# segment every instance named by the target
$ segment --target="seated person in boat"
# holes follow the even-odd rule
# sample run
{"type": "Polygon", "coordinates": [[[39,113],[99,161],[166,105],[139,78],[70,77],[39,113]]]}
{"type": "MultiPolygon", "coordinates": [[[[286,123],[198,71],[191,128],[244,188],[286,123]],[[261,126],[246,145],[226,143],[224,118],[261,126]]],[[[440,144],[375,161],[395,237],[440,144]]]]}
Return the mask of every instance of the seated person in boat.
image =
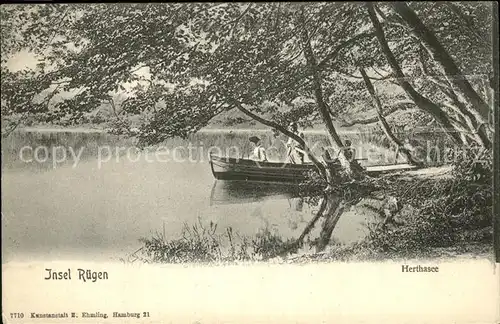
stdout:
{"type": "Polygon", "coordinates": [[[394,165],[398,163],[398,158],[399,156],[403,151],[404,150],[410,154],[413,155],[416,153],[416,149],[414,145],[410,142],[409,138],[406,138],[403,144],[403,147],[399,147],[399,145],[396,149],[394,161],[394,165]]]}
{"type": "MultiPolygon", "coordinates": [[[[286,145],[287,147],[287,157],[290,163],[299,164],[303,164],[304,162],[305,151],[303,145],[302,145],[292,138],[290,137],[286,145]]],[[[289,131],[295,134],[304,139],[304,134],[298,131],[297,123],[293,122],[289,126],[289,131]]]]}
{"type": "Polygon", "coordinates": [[[349,162],[351,162],[351,166],[355,169],[359,171],[360,171],[364,170],[362,166],[361,166],[356,158],[356,151],[354,147],[352,147],[352,144],[350,140],[345,140],[345,145],[343,149],[344,153],[344,155],[349,162]]]}
{"type": "Polygon", "coordinates": [[[354,147],[352,147],[352,142],[349,140],[345,140],[344,145],[337,153],[335,158],[333,160],[330,156],[329,152],[325,149],[324,148],[323,159],[327,162],[340,163],[338,158],[340,154],[341,151],[343,151],[345,158],[350,162],[352,166],[359,170],[363,170],[363,169],[356,159],[356,152],[354,147]]]}
{"type": "Polygon", "coordinates": [[[268,161],[266,151],[262,144],[262,140],[258,137],[257,136],[253,136],[249,138],[249,141],[255,144],[255,147],[253,151],[253,156],[252,154],[251,159],[256,160],[254,161],[264,162],[268,161]]]}
{"type": "Polygon", "coordinates": [[[345,156],[347,160],[351,162],[355,157],[355,150],[352,146],[352,144],[350,140],[346,140],[345,143],[343,150],[344,152],[344,156],[345,156]]]}
{"type": "Polygon", "coordinates": [[[339,162],[338,159],[341,151],[343,151],[345,157],[348,161],[352,161],[355,157],[355,150],[352,146],[352,144],[350,140],[346,140],[345,143],[344,147],[342,147],[338,152],[337,150],[335,158],[332,158],[329,152],[324,147],[323,150],[323,159],[327,162],[339,162]]]}

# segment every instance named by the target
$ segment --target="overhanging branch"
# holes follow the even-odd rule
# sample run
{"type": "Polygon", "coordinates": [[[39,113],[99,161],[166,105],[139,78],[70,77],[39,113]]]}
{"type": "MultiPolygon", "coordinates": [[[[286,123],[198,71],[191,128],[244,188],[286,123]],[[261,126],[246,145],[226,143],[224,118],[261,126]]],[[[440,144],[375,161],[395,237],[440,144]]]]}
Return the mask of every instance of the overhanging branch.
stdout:
{"type": "MultiPolygon", "coordinates": [[[[360,124],[361,125],[366,125],[378,122],[378,115],[373,117],[362,119],[355,119],[351,121],[341,124],[341,127],[349,127],[360,124]]],[[[403,101],[395,105],[384,111],[383,117],[386,117],[394,113],[399,110],[404,106],[410,104],[414,104],[413,102],[409,101],[403,101]]]]}
{"type": "Polygon", "coordinates": [[[263,118],[257,115],[245,108],[243,106],[238,100],[229,97],[229,102],[246,115],[259,122],[265,125],[275,129],[279,131],[285,135],[293,139],[303,146],[308,157],[316,167],[321,175],[324,179],[328,179],[325,167],[322,163],[318,161],[314,155],[313,155],[303,139],[299,136],[291,132],[284,127],[276,123],[263,118]]]}
{"type": "Polygon", "coordinates": [[[355,36],[340,44],[329,53],[324,59],[320,61],[317,65],[318,70],[320,70],[324,69],[327,64],[332,60],[335,59],[341,50],[351,45],[364,38],[368,38],[373,37],[376,35],[372,32],[368,33],[362,33],[355,36]]]}
{"type": "Polygon", "coordinates": [[[448,80],[453,86],[461,91],[464,97],[482,119],[483,122],[488,119],[490,108],[479,95],[472,86],[463,73],[458,65],[435,35],[434,32],[425,25],[414,11],[406,3],[400,2],[392,2],[391,6],[399,15],[406,24],[411,27],[412,31],[421,41],[424,46],[428,49],[431,56],[440,66],[448,80]]]}
{"type": "Polygon", "coordinates": [[[457,143],[461,143],[461,138],[456,134],[455,129],[451,123],[447,115],[440,107],[417,91],[415,89],[409,82],[405,80],[405,76],[397,60],[389,46],[385,36],[385,33],[379,21],[374,8],[374,4],[370,2],[366,2],[365,5],[367,8],[370,19],[375,30],[375,34],[377,38],[382,51],[400,85],[406,93],[415,103],[419,108],[433,116],[441,125],[446,130],[448,135],[457,143]]]}

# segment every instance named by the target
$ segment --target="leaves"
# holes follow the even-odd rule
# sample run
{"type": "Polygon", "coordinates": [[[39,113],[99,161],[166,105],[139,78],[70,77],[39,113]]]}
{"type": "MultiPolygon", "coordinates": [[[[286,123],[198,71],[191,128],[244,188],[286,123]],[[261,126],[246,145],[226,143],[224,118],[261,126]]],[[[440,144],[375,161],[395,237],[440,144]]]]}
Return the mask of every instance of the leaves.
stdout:
{"type": "MultiPolygon", "coordinates": [[[[320,66],[325,98],[335,118],[340,121],[356,119],[370,113],[373,108],[357,72],[359,66],[365,67],[387,108],[406,98],[389,72],[387,63],[372,32],[372,28],[364,6],[356,3],[279,4],[275,3],[164,3],[137,4],[19,5],[2,6],[0,13],[2,38],[2,101],[8,103],[1,113],[53,111],[51,121],[72,114],[76,116],[107,103],[119,94],[124,96],[116,108],[125,119],[127,115],[145,115],[144,140],[158,142],[170,136],[183,136],[204,126],[214,117],[230,108],[229,99],[236,99],[274,120],[283,123],[293,120],[309,123],[316,117],[313,105],[293,103],[314,98],[299,36],[301,28],[307,28],[314,53],[320,66]],[[39,61],[34,71],[15,74],[7,69],[7,60],[21,50],[27,50],[38,55],[39,61]],[[60,91],[74,94],[68,97],[55,96],[60,102],[41,107],[32,103],[34,97],[48,98],[55,85],[61,83],[60,91]],[[302,7],[306,15],[304,24],[300,23],[298,17],[302,7]],[[276,107],[289,107],[286,113],[276,107]]],[[[488,4],[411,2],[411,6],[439,39],[467,75],[487,75],[491,69],[490,55],[491,49],[490,38],[485,36],[490,30],[491,15],[488,4]]],[[[388,4],[379,3],[378,10],[390,47],[415,89],[436,102],[445,104],[447,99],[421,70],[421,44],[388,4]]],[[[439,75],[439,70],[430,57],[425,62],[429,71],[439,75]]]]}

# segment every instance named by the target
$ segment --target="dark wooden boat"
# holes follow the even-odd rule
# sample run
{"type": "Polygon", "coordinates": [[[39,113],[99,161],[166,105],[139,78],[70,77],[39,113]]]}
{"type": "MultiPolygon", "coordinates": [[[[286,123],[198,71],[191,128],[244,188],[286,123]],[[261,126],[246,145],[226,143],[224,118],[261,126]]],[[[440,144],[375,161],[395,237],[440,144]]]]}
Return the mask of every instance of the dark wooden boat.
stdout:
{"type": "MultiPolygon", "coordinates": [[[[259,162],[254,160],[225,157],[221,157],[214,155],[210,155],[210,163],[213,175],[218,180],[251,181],[259,181],[283,183],[298,183],[306,179],[308,171],[314,171],[316,167],[311,163],[299,164],[295,164],[279,162],[259,162]]],[[[396,164],[394,165],[386,165],[368,166],[363,168],[368,175],[373,176],[391,172],[404,171],[418,168],[408,164],[396,164]]],[[[340,164],[334,163],[332,167],[341,169],[340,164]]]]}
{"type": "Polygon", "coordinates": [[[210,163],[213,175],[216,179],[221,180],[258,181],[288,183],[298,183],[306,179],[307,173],[315,169],[315,165],[311,163],[299,164],[295,164],[279,162],[262,162],[246,159],[241,159],[211,155],[210,158],[210,163]]]}

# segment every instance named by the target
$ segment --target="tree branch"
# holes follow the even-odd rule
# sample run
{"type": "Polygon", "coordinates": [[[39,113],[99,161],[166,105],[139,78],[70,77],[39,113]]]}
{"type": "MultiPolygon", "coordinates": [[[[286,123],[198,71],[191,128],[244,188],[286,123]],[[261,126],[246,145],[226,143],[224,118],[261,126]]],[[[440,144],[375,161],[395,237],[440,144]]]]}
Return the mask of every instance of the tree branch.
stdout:
{"type": "Polygon", "coordinates": [[[328,179],[325,166],[314,156],[305,142],[300,136],[291,132],[284,127],[274,122],[265,119],[253,113],[247,109],[237,100],[233,98],[228,98],[230,103],[242,112],[253,119],[265,125],[275,129],[298,142],[300,145],[304,147],[305,152],[310,160],[315,165],[319,172],[322,177],[326,180],[328,179]]]}
{"type": "MultiPolygon", "coordinates": [[[[350,127],[359,124],[365,125],[375,123],[379,120],[378,116],[374,116],[374,117],[363,119],[357,119],[341,124],[342,127],[350,127]]],[[[385,117],[386,117],[392,114],[400,109],[400,107],[398,106],[393,106],[385,111],[383,115],[385,117]]]]}
{"type": "Polygon", "coordinates": [[[112,110],[115,116],[119,121],[120,119],[118,112],[117,114],[115,103],[113,98],[111,97],[108,101],[112,108],[112,110]]]}
{"type": "MultiPolygon", "coordinates": [[[[359,70],[364,80],[367,89],[371,96],[377,111],[377,116],[387,137],[396,145],[398,150],[397,152],[401,152],[406,158],[408,162],[413,165],[421,165],[422,163],[416,161],[411,155],[410,151],[405,148],[402,143],[394,134],[391,130],[389,125],[383,115],[382,105],[379,98],[375,92],[373,85],[370,80],[364,69],[360,67],[359,70]]],[[[396,157],[397,160],[397,154],[396,157]]]]}
{"type": "Polygon", "coordinates": [[[423,56],[423,47],[419,51],[419,62],[422,70],[426,77],[435,84],[440,90],[454,105],[445,104],[445,106],[452,109],[466,121],[467,126],[464,125],[461,127],[470,128],[477,138],[473,139],[485,148],[490,148],[492,144],[488,137],[485,129],[481,127],[482,125],[476,118],[475,116],[458,97],[449,81],[445,84],[435,79],[433,76],[429,75],[429,71],[425,65],[425,60],[423,56]]]}
{"type": "Polygon", "coordinates": [[[234,31],[236,28],[239,22],[249,10],[251,8],[252,4],[253,3],[249,3],[248,5],[242,13],[236,19],[229,23],[233,25],[231,29],[230,34],[232,36],[234,31]]]}
{"type": "Polygon", "coordinates": [[[453,58],[450,55],[432,31],[424,24],[413,10],[405,2],[392,2],[391,5],[403,20],[411,27],[414,34],[418,36],[428,49],[434,60],[438,62],[442,68],[448,80],[451,84],[462,92],[464,96],[470,104],[477,112],[483,120],[487,120],[489,115],[490,107],[485,103],[465,77],[453,58]]]}
{"type": "MultiPolygon", "coordinates": [[[[339,147],[343,147],[343,144],[332,122],[329,110],[324,101],[320,74],[317,61],[312,48],[304,22],[302,24],[301,37],[304,53],[310,73],[313,78],[313,89],[318,109],[322,116],[328,131],[332,144],[336,145],[339,147]]],[[[303,11],[302,16],[303,18],[303,11]]]]}
{"type": "Polygon", "coordinates": [[[325,67],[329,62],[330,61],[335,59],[341,50],[351,45],[364,38],[370,38],[376,35],[372,32],[368,33],[362,33],[355,36],[347,40],[340,44],[336,47],[324,58],[317,65],[318,69],[321,70],[325,68],[325,67]]]}
{"type": "Polygon", "coordinates": [[[373,3],[367,2],[366,4],[369,16],[375,31],[376,36],[379,42],[380,46],[400,85],[406,93],[415,103],[419,108],[433,116],[441,124],[443,128],[447,130],[448,135],[457,143],[461,143],[461,139],[456,132],[447,115],[441,108],[427,98],[417,92],[413,86],[409,82],[405,80],[405,76],[396,58],[389,47],[384,32],[375,12],[373,3]]]}
{"type": "MultiPolygon", "coordinates": [[[[377,81],[382,81],[386,80],[389,81],[393,81],[394,79],[392,75],[390,74],[382,77],[382,74],[380,78],[374,77],[369,77],[369,79],[377,81]]],[[[336,72],[355,79],[359,79],[361,80],[364,78],[361,76],[355,75],[351,73],[337,69],[336,72]]],[[[380,73],[376,72],[376,73],[380,75],[380,73]]]]}
{"type": "Polygon", "coordinates": [[[477,31],[471,19],[470,19],[465,15],[462,12],[460,8],[456,6],[453,2],[445,2],[445,6],[446,4],[451,10],[454,14],[464,21],[467,28],[475,37],[478,40],[484,45],[489,46],[491,46],[490,42],[481,36],[477,31]]]}
{"type": "Polygon", "coordinates": [[[27,116],[29,112],[25,112],[17,121],[11,123],[11,124],[10,128],[3,132],[2,132],[1,136],[4,138],[8,137],[22,122],[27,116]]]}
{"type": "Polygon", "coordinates": [[[70,7],[66,7],[61,18],[57,24],[57,27],[51,35],[50,39],[48,41],[45,45],[43,49],[44,52],[52,42],[55,37],[57,29],[58,31],[61,24],[64,20],[68,12],[68,8],[70,7]]]}

